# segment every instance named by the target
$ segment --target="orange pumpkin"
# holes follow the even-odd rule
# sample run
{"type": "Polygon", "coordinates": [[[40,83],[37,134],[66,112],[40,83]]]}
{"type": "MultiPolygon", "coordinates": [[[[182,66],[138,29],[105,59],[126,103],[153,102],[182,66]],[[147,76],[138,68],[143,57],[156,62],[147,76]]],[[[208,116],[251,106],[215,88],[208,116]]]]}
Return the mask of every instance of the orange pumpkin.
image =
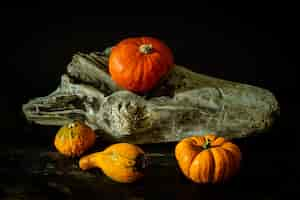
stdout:
{"type": "Polygon", "coordinates": [[[94,144],[96,139],[96,135],[94,131],[89,127],[82,122],[76,121],[73,122],[68,124],[67,124],[60,128],[55,137],[54,144],[57,150],[64,155],[73,157],[82,155],[84,152],[94,144]]]}
{"type": "Polygon", "coordinates": [[[106,175],[116,182],[125,183],[130,183],[136,181],[144,176],[143,170],[146,166],[147,162],[144,152],[141,148],[135,145],[127,143],[118,143],[107,147],[104,151],[98,152],[82,157],[79,162],[79,167],[83,170],[87,170],[91,168],[100,168],[103,172],[106,175]]]}
{"type": "Polygon", "coordinates": [[[138,37],[136,38],[128,38],[123,40],[113,47],[109,59],[109,71],[113,80],[117,83],[116,84],[125,89],[135,92],[146,92],[150,90],[157,85],[158,81],[172,69],[174,65],[173,60],[173,55],[170,49],[161,41],[155,38],[147,37],[138,37]]]}
{"type": "Polygon", "coordinates": [[[238,172],[240,166],[241,154],[239,147],[231,142],[226,140],[222,137],[218,137],[212,134],[210,134],[203,136],[195,136],[186,138],[181,141],[176,145],[175,150],[175,156],[177,160],[179,166],[184,175],[191,180],[197,183],[218,183],[223,182],[227,180],[238,172]]]}

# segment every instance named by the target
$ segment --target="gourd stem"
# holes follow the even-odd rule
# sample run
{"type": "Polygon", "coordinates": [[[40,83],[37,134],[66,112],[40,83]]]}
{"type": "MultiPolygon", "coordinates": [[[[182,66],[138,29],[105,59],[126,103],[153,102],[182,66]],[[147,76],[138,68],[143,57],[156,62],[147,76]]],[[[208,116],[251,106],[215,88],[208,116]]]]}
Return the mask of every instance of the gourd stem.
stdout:
{"type": "Polygon", "coordinates": [[[211,144],[209,138],[208,140],[206,137],[205,142],[202,146],[205,150],[206,149],[210,148],[211,144]]]}
{"type": "Polygon", "coordinates": [[[142,44],[139,48],[140,52],[144,54],[148,54],[152,52],[153,49],[152,44],[142,44]]]}

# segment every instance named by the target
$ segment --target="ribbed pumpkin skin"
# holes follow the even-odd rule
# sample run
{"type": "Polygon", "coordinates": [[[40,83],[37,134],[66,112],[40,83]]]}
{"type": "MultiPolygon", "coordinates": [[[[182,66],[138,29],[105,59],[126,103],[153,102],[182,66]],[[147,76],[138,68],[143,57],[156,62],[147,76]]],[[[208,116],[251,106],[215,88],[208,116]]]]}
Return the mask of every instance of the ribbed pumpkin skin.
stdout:
{"type": "Polygon", "coordinates": [[[113,47],[109,59],[109,71],[113,80],[117,83],[116,84],[125,89],[135,92],[143,93],[148,91],[155,87],[159,80],[165,75],[173,68],[174,64],[173,55],[170,49],[161,41],[155,38],[149,37],[138,37],[136,38],[128,38],[123,40],[113,47]],[[152,51],[144,54],[140,49],[142,45],[152,45],[152,51]]]}
{"type": "Polygon", "coordinates": [[[84,152],[94,144],[96,139],[96,135],[94,131],[89,127],[82,122],[77,121],[72,123],[71,123],[64,126],[60,128],[55,137],[54,144],[57,150],[64,155],[73,157],[82,155],[84,152]]]}
{"type": "Polygon", "coordinates": [[[191,180],[197,183],[220,183],[226,181],[237,173],[240,167],[241,153],[239,147],[231,142],[226,140],[222,137],[217,137],[213,134],[209,134],[204,136],[195,136],[184,139],[177,144],[175,148],[175,156],[177,160],[179,166],[184,175],[191,180]],[[203,147],[208,139],[210,142],[210,146],[206,149],[203,147]]]}

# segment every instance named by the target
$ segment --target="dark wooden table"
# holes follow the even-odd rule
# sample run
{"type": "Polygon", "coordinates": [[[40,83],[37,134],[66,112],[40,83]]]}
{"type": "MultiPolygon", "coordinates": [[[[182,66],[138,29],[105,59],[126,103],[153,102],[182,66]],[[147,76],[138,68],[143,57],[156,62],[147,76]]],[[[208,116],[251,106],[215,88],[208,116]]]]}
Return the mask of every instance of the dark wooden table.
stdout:
{"type": "MultiPolygon", "coordinates": [[[[291,170],[295,170],[292,158],[294,152],[285,145],[279,133],[280,123],[276,123],[275,127],[264,135],[245,139],[234,140],[242,150],[243,157],[239,174],[226,183],[217,185],[200,185],[187,180],[181,173],[173,156],[175,143],[140,145],[147,153],[165,153],[167,157],[154,157],[150,166],[146,171],[145,177],[140,181],[130,184],[122,184],[114,182],[108,178],[99,170],[81,171],[78,167],[78,158],[67,158],[57,153],[53,145],[53,136],[59,127],[49,127],[25,124],[20,134],[27,135],[20,140],[13,137],[6,141],[15,141],[15,144],[1,143],[0,156],[1,163],[0,168],[0,198],[7,199],[82,199],[86,198],[91,199],[163,199],[167,197],[171,199],[197,199],[201,198],[212,199],[278,199],[289,195],[288,190],[295,182],[296,176],[292,176],[291,170]]],[[[96,145],[87,153],[101,150],[110,144],[97,141],[96,145]]]]}

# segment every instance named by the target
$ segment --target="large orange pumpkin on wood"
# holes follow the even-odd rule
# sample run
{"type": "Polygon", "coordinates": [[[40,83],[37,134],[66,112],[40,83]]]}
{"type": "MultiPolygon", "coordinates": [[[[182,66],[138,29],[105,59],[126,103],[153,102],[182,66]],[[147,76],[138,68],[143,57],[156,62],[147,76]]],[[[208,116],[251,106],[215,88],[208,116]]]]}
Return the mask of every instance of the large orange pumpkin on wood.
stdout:
{"type": "Polygon", "coordinates": [[[220,183],[225,181],[237,173],[240,167],[241,153],[239,147],[231,142],[226,140],[222,137],[218,137],[212,134],[209,134],[204,136],[195,136],[186,138],[182,140],[176,145],[175,150],[175,156],[177,160],[179,166],[184,175],[191,180],[197,183],[220,183]]]}
{"type": "Polygon", "coordinates": [[[123,40],[113,47],[109,59],[109,71],[113,80],[117,83],[116,84],[123,88],[134,92],[143,93],[148,91],[155,87],[161,78],[167,74],[172,68],[174,66],[173,55],[170,49],[161,41],[155,38],[149,37],[138,37],[136,38],[128,38],[123,40]]]}

